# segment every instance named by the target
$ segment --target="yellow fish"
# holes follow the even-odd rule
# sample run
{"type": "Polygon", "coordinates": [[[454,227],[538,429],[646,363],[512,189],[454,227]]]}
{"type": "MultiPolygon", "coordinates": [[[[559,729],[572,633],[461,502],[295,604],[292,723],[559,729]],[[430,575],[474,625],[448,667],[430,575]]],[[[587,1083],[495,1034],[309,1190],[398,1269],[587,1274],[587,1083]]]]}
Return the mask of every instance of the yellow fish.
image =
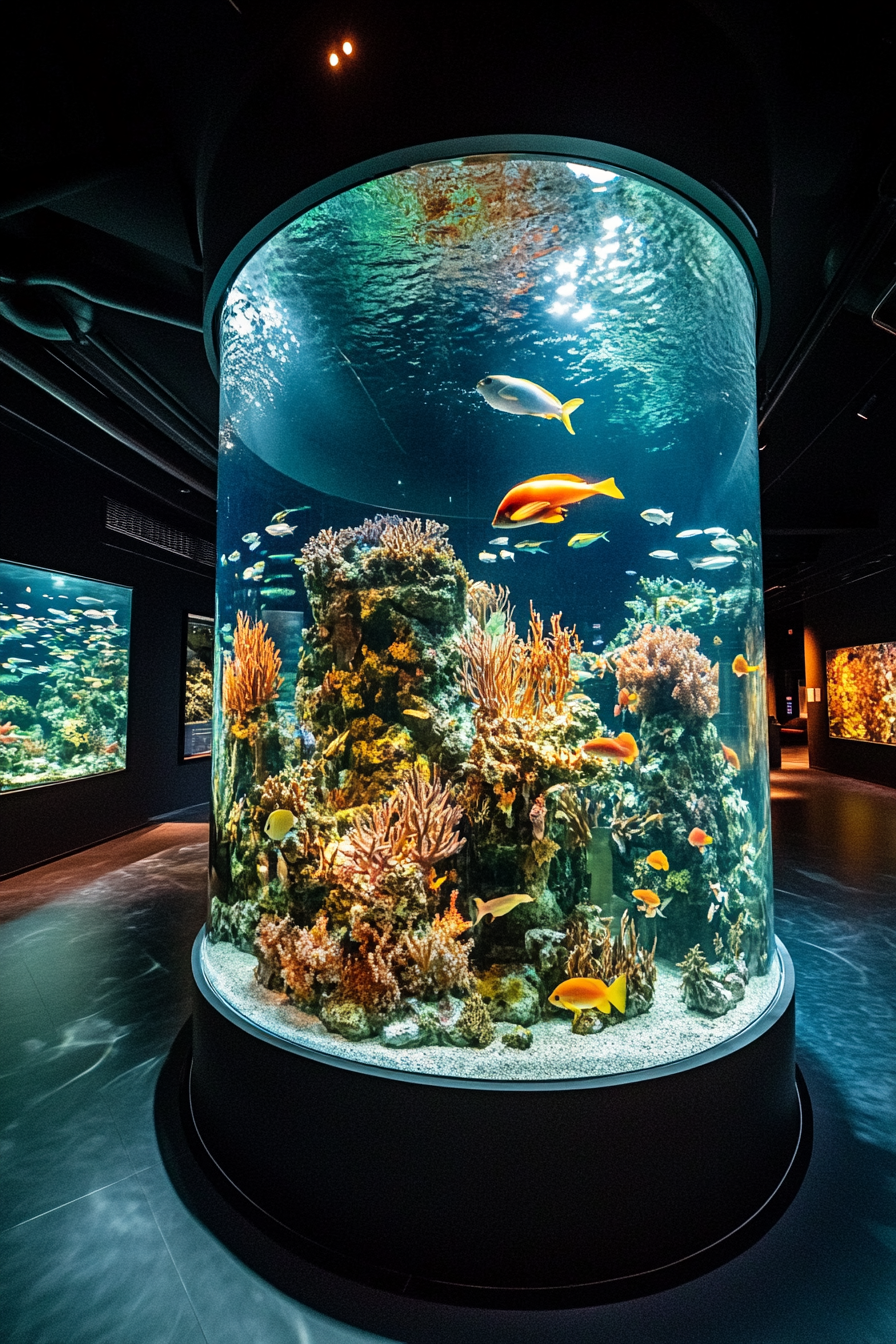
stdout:
{"type": "Polygon", "coordinates": [[[569,548],[581,549],[591,545],[597,540],[602,539],[608,542],[608,532],[597,532],[595,533],[577,533],[569,540],[567,544],[569,548]]]}
{"type": "Polygon", "coordinates": [[[477,917],[474,922],[474,928],[486,915],[490,915],[493,923],[495,918],[507,914],[520,904],[532,902],[534,898],[526,894],[517,893],[495,898],[487,902],[475,897],[474,903],[477,909],[477,917]]]}
{"type": "Polygon", "coordinates": [[[268,817],[264,829],[266,835],[276,843],[281,842],[295,825],[298,819],[290,810],[281,808],[273,810],[268,817]]]}
{"type": "Polygon", "coordinates": [[[734,659],[732,663],[732,670],[738,677],[742,677],[748,674],[759,670],[760,665],[749,665],[746,659],[742,654],[738,654],[734,659]]]}
{"type": "Polygon", "coordinates": [[[651,867],[656,870],[669,871],[669,862],[667,857],[661,850],[656,850],[647,856],[645,861],[651,867]]]}
{"type": "Polygon", "coordinates": [[[427,721],[430,717],[429,712],[411,708],[402,710],[404,715],[427,721]]]}
{"type": "Polygon", "coordinates": [[[599,978],[581,977],[567,980],[558,986],[550,996],[549,1001],[554,1005],[573,1012],[576,1020],[583,1011],[594,1008],[607,1015],[613,1006],[621,1013],[625,1013],[626,999],[626,975],[617,976],[610,986],[599,978]]]}
{"type": "Polygon", "coordinates": [[[555,396],[530,380],[504,375],[491,375],[482,379],[477,385],[477,390],[492,408],[514,414],[535,416],[540,418],[561,420],[570,434],[575,435],[568,416],[584,403],[582,398],[574,398],[563,403],[555,396]]]}

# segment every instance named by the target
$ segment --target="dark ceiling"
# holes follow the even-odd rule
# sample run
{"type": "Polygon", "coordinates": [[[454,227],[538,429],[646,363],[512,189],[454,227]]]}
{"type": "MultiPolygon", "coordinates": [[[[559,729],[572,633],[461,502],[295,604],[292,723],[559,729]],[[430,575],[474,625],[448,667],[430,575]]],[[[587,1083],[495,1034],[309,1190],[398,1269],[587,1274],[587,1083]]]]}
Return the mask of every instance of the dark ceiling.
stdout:
{"type": "Polygon", "coordinates": [[[663,157],[728,197],[754,222],[772,282],[771,328],[759,372],[766,586],[770,611],[896,565],[896,296],[885,298],[896,277],[896,103],[892,95],[896,9],[859,2],[822,15],[818,6],[703,0],[630,4],[623,19],[595,5],[572,5],[527,26],[519,7],[459,5],[427,14],[418,3],[343,6],[252,0],[199,0],[142,4],[118,2],[81,6],[39,3],[19,7],[17,32],[5,35],[0,107],[0,422],[59,452],[61,444],[129,480],[160,512],[210,538],[214,528],[217,392],[201,336],[204,294],[231,240],[280,199],[341,165],[438,136],[446,106],[467,135],[587,124],[591,136],[663,157]],[[360,74],[337,89],[324,71],[328,44],[348,31],[357,39],[360,74]],[[281,128],[254,154],[251,139],[280,96],[290,104],[281,128]],[[246,173],[226,175],[218,166],[225,151],[246,173]]]}

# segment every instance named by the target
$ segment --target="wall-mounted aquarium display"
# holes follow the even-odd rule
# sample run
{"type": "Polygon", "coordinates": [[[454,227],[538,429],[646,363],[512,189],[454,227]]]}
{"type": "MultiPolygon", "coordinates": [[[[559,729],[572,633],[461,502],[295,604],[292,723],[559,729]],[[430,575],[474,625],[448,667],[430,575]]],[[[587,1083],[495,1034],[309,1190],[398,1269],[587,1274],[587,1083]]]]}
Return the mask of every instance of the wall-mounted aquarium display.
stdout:
{"type": "Polygon", "coordinates": [[[215,869],[203,973],[232,1009],[304,1049],[361,1063],[452,1077],[545,1080],[617,1074],[687,1057],[734,1036],[766,1009],[779,987],[773,934],[754,359],[756,309],[750,275],[731,241],[688,201],[610,165],[489,155],[427,164],[362,184],[307,211],[263,244],[235,279],[222,309],[217,681],[214,738],[215,869]]]}
{"type": "Polygon", "coordinates": [[[183,733],[183,759],[210,755],[211,747],[213,707],[214,618],[189,614],[185,620],[184,646],[183,733]]]}
{"type": "Polygon", "coordinates": [[[66,781],[123,769],[126,759],[131,589],[124,587],[0,560],[0,788],[10,790],[66,781]]]}
{"type": "Polygon", "coordinates": [[[882,642],[827,651],[826,662],[829,733],[830,737],[896,746],[896,642],[882,642]]]}

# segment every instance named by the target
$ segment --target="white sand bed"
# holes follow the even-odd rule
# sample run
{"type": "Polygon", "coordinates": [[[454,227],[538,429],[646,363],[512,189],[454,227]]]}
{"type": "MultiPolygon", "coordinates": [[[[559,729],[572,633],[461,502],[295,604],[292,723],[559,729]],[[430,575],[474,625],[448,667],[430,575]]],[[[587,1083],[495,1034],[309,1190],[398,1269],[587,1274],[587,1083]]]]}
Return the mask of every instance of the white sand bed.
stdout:
{"type": "Polygon", "coordinates": [[[587,1037],[571,1033],[571,1016],[552,1017],[532,1027],[532,1046],[526,1051],[505,1047],[500,1036],[512,1030],[511,1024],[497,1022],[495,1040],[486,1048],[463,1048],[451,1046],[388,1047],[373,1039],[354,1043],[327,1031],[318,1018],[295,1005],[285,994],[264,990],[254,978],[255,958],[225,942],[203,940],[202,963],[209,984],[226,1004],[245,1018],[287,1041],[315,1052],[376,1067],[446,1077],[506,1081],[539,1081],[615,1075],[652,1067],[693,1056],[740,1033],[770,1005],[779,990],[780,968],[776,957],[768,975],[751,979],[744,999],[720,1019],[687,1010],[680,998],[680,973],[673,967],[659,963],[654,1003],[650,1012],[587,1037]]]}

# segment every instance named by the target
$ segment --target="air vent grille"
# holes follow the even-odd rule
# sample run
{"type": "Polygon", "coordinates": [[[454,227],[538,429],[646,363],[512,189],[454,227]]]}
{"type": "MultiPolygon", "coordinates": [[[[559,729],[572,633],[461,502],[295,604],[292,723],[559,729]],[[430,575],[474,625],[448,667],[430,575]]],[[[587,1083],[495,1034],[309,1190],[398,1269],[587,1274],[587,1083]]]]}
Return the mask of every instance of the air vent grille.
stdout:
{"type": "Polygon", "coordinates": [[[141,541],[147,544],[212,568],[215,564],[215,549],[211,542],[188,534],[161,522],[117,501],[106,499],[106,527],[110,530],[141,541]]]}

